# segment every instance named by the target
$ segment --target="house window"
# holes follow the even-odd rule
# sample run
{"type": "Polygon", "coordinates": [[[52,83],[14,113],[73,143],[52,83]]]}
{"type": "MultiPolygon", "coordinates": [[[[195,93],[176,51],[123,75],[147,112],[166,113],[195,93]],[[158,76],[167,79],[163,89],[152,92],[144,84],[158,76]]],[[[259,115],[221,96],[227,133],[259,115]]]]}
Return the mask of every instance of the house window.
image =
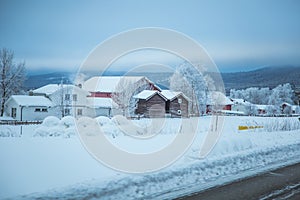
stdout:
{"type": "Polygon", "coordinates": [[[65,100],[70,100],[70,94],[65,94],[65,100]]]}
{"type": "Polygon", "coordinates": [[[82,115],[82,109],[78,109],[77,111],[77,115],[80,116],[82,115]]]}
{"type": "Polygon", "coordinates": [[[12,118],[16,118],[16,110],[17,112],[16,108],[12,108],[11,111],[11,116],[12,118]]]}
{"type": "Polygon", "coordinates": [[[182,99],[180,97],[178,100],[179,105],[180,104],[182,103],[182,99]]]}
{"type": "Polygon", "coordinates": [[[64,112],[66,116],[69,115],[70,115],[70,109],[66,108],[65,110],[64,108],[64,112]]]}
{"type": "Polygon", "coordinates": [[[35,112],[48,112],[47,108],[35,108],[35,112]]]}
{"type": "Polygon", "coordinates": [[[73,94],[73,101],[77,101],[77,94],[73,94]]]}

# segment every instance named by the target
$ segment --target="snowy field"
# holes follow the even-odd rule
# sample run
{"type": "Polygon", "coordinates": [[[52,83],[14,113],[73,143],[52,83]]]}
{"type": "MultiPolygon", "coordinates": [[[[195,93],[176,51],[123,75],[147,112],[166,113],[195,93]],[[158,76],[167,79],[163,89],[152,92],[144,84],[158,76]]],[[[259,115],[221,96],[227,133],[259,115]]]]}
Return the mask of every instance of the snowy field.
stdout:
{"type": "MultiPolygon", "coordinates": [[[[211,116],[192,119],[198,121],[198,127],[196,136],[190,148],[181,158],[171,165],[159,171],[151,173],[137,174],[124,173],[110,169],[97,161],[86,151],[77,135],[73,120],[70,116],[60,120],[53,118],[48,119],[41,125],[16,126],[0,125],[0,198],[20,198],[29,199],[43,197],[62,198],[71,199],[75,198],[126,199],[155,199],[174,198],[178,196],[228,182],[243,177],[253,175],[260,172],[300,161],[300,121],[296,118],[239,117],[233,116],[225,118],[222,135],[212,151],[203,159],[199,159],[199,151],[207,132],[210,128],[211,116]],[[263,128],[244,130],[238,130],[238,126],[255,126],[263,128]]],[[[137,152],[148,153],[164,147],[173,140],[180,125],[182,119],[166,119],[162,133],[148,140],[135,140],[123,134],[115,125],[116,121],[101,117],[96,120],[106,133],[105,136],[115,145],[130,152],[137,152]]],[[[133,121],[141,125],[148,124],[149,120],[144,119],[133,121]]]]}

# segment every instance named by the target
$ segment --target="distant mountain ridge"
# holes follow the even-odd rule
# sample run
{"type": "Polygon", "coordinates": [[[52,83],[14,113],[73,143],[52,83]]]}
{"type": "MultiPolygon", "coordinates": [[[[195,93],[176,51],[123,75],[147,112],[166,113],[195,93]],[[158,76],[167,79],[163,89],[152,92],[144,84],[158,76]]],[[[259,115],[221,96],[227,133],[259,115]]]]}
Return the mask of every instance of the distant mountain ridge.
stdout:
{"type": "Polygon", "coordinates": [[[293,86],[300,86],[300,67],[267,67],[256,70],[247,72],[224,73],[222,73],[222,76],[226,90],[232,89],[244,89],[250,87],[267,87],[274,88],[280,84],[289,83],[293,86]]]}
{"type": "Polygon", "coordinates": [[[25,90],[35,89],[48,84],[58,84],[62,82],[65,83],[71,83],[70,77],[71,73],[69,72],[52,72],[54,73],[41,74],[31,75],[27,76],[27,78],[25,81],[24,86],[25,90]]]}
{"type": "MultiPolygon", "coordinates": [[[[273,88],[280,84],[289,83],[294,87],[296,86],[300,87],[300,67],[266,67],[261,69],[245,72],[221,73],[227,93],[228,93],[230,89],[244,89],[250,87],[268,87],[273,88]]],[[[58,84],[62,82],[65,83],[72,83],[75,74],[70,72],[56,72],[52,73],[37,75],[32,75],[28,76],[26,81],[24,85],[26,90],[37,88],[49,84],[58,84]]],[[[146,76],[151,80],[156,83],[165,87],[168,87],[168,77],[172,74],[168,73],[143,73],[138,73],[134,75],[142,75],[146,76]]],[[[111,75],[115,76],[124,74],[124,72],[108,72],[104,75],[111,75]]]]}

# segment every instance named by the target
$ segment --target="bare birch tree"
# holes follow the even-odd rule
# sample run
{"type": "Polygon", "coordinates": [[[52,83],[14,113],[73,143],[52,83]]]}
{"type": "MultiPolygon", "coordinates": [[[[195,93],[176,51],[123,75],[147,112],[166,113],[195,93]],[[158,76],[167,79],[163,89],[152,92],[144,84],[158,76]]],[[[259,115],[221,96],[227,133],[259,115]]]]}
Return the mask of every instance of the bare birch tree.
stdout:
{"type": "Polygon", "coordinates": [[[5,103],[7,100],[11,95],[20,93],[22,91],[23,85],[25,78],[25,62],[17,63],[17,65],[14,61],[14,53],[10,50],[4,48],[0,50],[0,116],[4,116],[4,109],[5,103]]]}

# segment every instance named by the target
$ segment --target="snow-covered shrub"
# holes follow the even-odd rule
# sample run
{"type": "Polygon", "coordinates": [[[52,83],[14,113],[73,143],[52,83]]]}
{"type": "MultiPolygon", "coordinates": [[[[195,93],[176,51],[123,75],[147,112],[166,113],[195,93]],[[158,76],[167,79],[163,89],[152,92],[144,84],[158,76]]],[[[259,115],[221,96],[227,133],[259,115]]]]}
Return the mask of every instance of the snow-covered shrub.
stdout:
{"type": "Polygon", "coordinates": [[[59,124],[60,120],[59,118],[53,116],[50,116],[46,117],[43,121],[42,126],[46,127],[50,127],[57,126],[59,124]]]}
{"type": "Polygon", "coordinates": [[[44,126],[40,125],[42,126],[39,126],[36,130],[35,128],[34,135],[35,136],[47,137],[49,135],[48,132],[48,128],[44,126]]]}
{"type": "Polygon", "coordinates": [[[77,122],[77,126],[82,128],[79,128],[80,131],[80,129],[84,130],[84,132],[80,132],[80,134],[84,134],[90,136],[95,136],[99,134],[101,132],[98,132],[99,128],[99,125],[95,119],[88,117],[81,117],[77,122]],[[82,129],[83,128],[85,129],[82,129]]]}
{"type": "Polygon", "coordinates": [[[73,126],[73,127],[66,128],[64,131],[64,133],[63,137],[68,138],[75,135],[77,133],[77,129],[73,126]]]}
{"type": "Polygon", "coordinates": [[[59,126],[47,127],[42,125],[36,129],[34,135],[34,136],[49,137],[54,137],[63,136],[64,134],[64,130],[59,126]]]}
{"type": "Polygon", "coordinates": [[[128,123],[128,119],[125,117],[121,115],[117,115],[112,118],[112,122],[116,125],[122,126],[123,125],[127,125],[128,123]]]}
{"type": "Polygon", "coordinates": [[[20,133],[18,133],[15,131],[14,131],[9,127],[1,127],[0,132],[0,137],[20,137],[20,133]]]}
{"type": "Polygon", "coordinates": [[[61,125],[66,128],[73,127],[75,126],[75,118],[71,116],[67,116],[63,117],[60,121],[60,125],[61,125]]]}
{"type": "Polygon", "coordinates": [[[67,116],[63,118],[60,120],[56,117],[52,116],[48,116],[50,117],[45,118],[43,122],[34,132],[34,136],[47,137],[70,137],[71,135],[75,135],[76,131],[75,126],[75,120],[73,117],[69,116],[67,116]]]}
{"type": "Polygon", "coordinates": [[[112,122],[108,117],[102,116],[100,116],[96,118],[97,122],[102,126],[107,125],[111,125],[112,123],[112,122]]]}
{"type": "Polygon", "coordinates": [[[264,122],[264,126],[263,124],[265,130],[270,132],[277,131],[288,131],[300,129],[300,123],[298,119],[296,118],[273,118],[264,122]]]}

